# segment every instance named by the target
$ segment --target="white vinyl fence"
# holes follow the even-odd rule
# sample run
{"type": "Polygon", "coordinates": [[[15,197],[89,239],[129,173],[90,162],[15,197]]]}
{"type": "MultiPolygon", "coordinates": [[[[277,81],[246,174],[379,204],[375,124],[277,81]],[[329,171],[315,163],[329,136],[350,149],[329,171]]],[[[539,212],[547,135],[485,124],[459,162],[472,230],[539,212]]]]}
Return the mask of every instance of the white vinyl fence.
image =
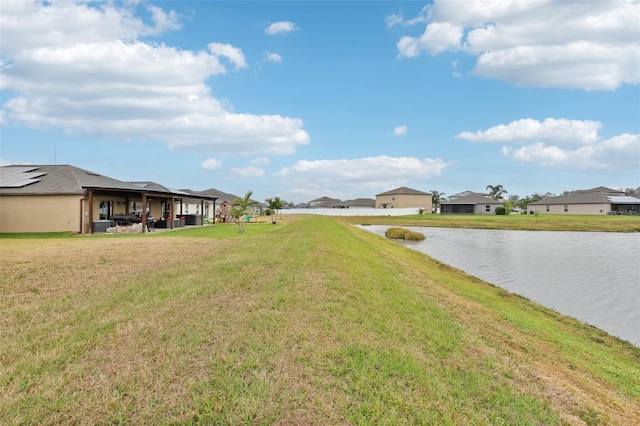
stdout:
{"type": "MultiPolygon", "coordinates": [[[[365,208],[349,208],[341,209],[319,208],[310,208],[308,209],[283,209],[277,212],[280,214],[311,214],[333,216],[401,216],[418,214],[419,208],[389,208],[385,209],[365,208]]],[[[425,212],[425,214],[431,214],[431,212],[425,212]]]]}

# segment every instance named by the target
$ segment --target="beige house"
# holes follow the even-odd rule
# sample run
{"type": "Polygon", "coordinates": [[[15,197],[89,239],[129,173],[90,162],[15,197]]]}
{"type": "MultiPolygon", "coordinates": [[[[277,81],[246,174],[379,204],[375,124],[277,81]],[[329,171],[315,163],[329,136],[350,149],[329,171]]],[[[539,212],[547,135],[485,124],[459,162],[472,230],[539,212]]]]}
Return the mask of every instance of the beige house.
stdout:
{"type": "MultiPolygon", "coordinates": [[[[196,196],[180,191],[171,190],[161,185],[151,182],[125,182],[69,165],[57,165],[23,166],[13,165],[0,167],[0,233],[41,232],[67,232],[86,233],[103,232],[109,226],[144,222],[150,224],[150,228],[163,222],[165,227],[170,228],[181,225],[194,218],[179,214],[178,206],[186,199],[197,200],[201,203],[201,213],[206,203],[215,206],[216,197],[196,196]]],[[[143,226],[143,233],[148,229],[143,226]]]]}
{"type": "Polygon", "coordinates": [[[598,215],[638,215],[640,212],[640,198],[625,195],[622,191],[604,187],[598,187],[586,190],[579,190],[569,195],[554,197],[548,197],[528,204],[527,209],[530,214],[536,213],[545,214],[575,214],[598,215]]]}
{"type": "Polygon", "coordinates": [[[401,187],[376,195],[375,208],[423,208],[427,212],[432,212],[432,194],[405,187],[401,187]]]}
{"type": "Polygon", "coordinates": [[[446,201],[442,201],[440,208],[441,214],[458,214],[481,215],[496,215],[495,211],[497,207],[503,207],[504,205],[503,201],[492,199],[489,195],[466,191],[459,196],[451,197],[446,201]]]}

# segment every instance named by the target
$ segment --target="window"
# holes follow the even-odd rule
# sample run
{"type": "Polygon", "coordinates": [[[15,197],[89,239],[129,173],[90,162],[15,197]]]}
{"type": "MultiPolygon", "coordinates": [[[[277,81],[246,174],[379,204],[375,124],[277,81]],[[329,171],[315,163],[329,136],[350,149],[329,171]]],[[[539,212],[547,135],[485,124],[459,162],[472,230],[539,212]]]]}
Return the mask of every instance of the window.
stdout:
{"type": "Polygon", "coordinates": [[[486,205],[485,207],[485,211],[488,212],[490,212],[491,211],[490,206],[491,205],[486,205]]]}
{"type": "Polygon", "coordinates": [[[550,210],[550,206],[548,205],[546,205],[546,212],[549,212],[550,210]]]}
{"type": "Polygon", "coordinates": [[[564,205],[564,212],[568,212],[568,205],[564,205]]]}
{"type": "Polygon", "coordinates": [[[99,216],[100,220],[107,219],[112,216],[113,210],[113,202],[111,201],[100,201],[99,206],[99,216]]]}

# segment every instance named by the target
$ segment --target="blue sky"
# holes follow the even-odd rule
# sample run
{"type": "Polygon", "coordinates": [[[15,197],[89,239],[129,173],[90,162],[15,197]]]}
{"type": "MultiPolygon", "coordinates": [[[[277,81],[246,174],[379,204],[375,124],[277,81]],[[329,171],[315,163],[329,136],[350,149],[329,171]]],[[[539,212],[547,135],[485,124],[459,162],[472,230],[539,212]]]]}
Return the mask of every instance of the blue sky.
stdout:
{"type": "Polygon", "coordinates": [[[640,187],[640,3],[636,1],[349,1],[179,1],[139,1],[109,2],[0,0],[1,164],[69,164],[126,181],[151,180],[173,188],[200,190],[215,188],[240,195],[252,189],[256,200],[277,196],[296,203],[327,196],[344,200],[375,195],[399,186],[451,194],[468,190],[481,192],[489,185],[503,185],[509,194],[525,195],[606,186],[618,188],[640,187]]]}

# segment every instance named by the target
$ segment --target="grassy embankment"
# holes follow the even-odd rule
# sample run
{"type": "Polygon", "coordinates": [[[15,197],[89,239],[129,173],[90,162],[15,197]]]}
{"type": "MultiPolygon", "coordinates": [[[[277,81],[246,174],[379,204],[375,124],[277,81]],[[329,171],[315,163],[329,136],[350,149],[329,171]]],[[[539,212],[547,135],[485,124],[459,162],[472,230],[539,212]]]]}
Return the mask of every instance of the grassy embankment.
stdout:
{"type": "Polygon", "coordinates": [[[567,215],[536,215],[513,214],[503,216],[493,215],[451,215],[425,214],[421,216],[417,214],[408,216],[364,216],[340,217],[348,223],[361,224],[365,223],[374,224],[380,224],[394,226],[417,226],[440,227],[486,229],[566,231],[640,232],[640,216],[617,216],[567,215]]]}
{"type": "Polygon", "coordinates": [[[0,416],[6,424],[64,424],[91,423],[155,424],[199,422],[218,424],[563,424],[631,424],[640,418],[640,349],[429,259],[423,255],[338,220],[324,217],[287,217],[276,224],[251,224],[239,235],[234,225],[224,224],[144,236],[102,236],[47,239],[5,239],[1,240],[0,315],[0,416]]]}

